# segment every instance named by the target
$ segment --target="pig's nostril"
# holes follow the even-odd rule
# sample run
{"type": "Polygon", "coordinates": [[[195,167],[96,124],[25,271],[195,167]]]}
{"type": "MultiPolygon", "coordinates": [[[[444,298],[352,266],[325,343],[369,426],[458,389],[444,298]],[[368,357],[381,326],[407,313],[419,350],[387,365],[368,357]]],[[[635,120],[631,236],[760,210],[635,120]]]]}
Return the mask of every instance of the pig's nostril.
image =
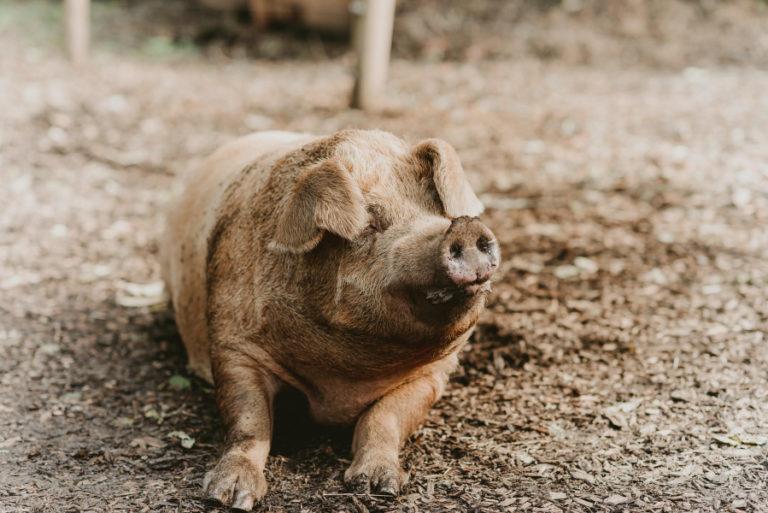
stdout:
{"type": "Polygon", "coordinates": [[[491,248],[491,241],[485,236],[481,236],[477,239],[476,246],[481,252],[485,253],[489,253],[491,248]]]}
{"type": "Polygon", "coordinates": [[[461,258],[462,257],[463,249],[460,243],[456,242],[454,242],[450,247],[450,252],[451,256],[455,259],[461,258]]]}

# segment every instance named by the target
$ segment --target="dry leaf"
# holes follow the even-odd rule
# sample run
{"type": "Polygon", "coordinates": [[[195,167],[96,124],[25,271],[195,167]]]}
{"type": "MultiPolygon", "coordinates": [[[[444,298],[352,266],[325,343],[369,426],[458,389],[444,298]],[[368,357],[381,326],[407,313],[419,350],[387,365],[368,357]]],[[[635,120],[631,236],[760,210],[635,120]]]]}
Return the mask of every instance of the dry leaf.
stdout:
{"type": "Polygon", "coordinates": [[[148,447],[160,448],[165,446],[167,444],[165,442],[157,438],[150,436],[144,436],[135,438],[130,441],[130,446],[139,448],[144,449],[148,447]]]}

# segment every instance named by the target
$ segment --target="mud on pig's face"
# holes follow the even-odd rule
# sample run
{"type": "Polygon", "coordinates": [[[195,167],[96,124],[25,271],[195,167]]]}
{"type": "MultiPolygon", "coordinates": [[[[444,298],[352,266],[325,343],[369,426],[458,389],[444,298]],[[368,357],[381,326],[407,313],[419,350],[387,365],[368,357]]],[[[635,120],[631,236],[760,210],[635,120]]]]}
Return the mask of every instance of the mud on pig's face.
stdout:
{"type": "Polygon", "coordinates": [[[283,213],[272,247],[304,255],[306,265],[313,265],[323,277],[324,285],[305,292],[307,299],[314,302],[324,318],[332,325],[385,336],[453,336],[472,325],[483,306],[490,287],[490,279],[499,264],[499,250],[495,235],[476,217],[484,210],[466,179],[455,150],[442,140],[430,139],[411,147],[389,134],[379,134],[378,140],[340,148],[336,156],[317,165],[305,173],[294,191],[289,209],[283,213]]]}

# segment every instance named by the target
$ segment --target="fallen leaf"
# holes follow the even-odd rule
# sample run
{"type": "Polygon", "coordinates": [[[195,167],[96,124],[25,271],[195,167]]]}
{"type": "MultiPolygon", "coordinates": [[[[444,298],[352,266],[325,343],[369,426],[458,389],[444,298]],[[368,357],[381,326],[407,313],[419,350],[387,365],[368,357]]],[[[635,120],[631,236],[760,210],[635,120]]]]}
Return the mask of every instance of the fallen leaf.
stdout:
{"type": "Polygon", "coordinates": [[[580,269],[573,265],[562,265],[555,268],[553,273],[556,277],[563,280],[573,277],[580,275],[580,269]]]}
{"type": "Polygon", "coordinates": [[[75,402],[80,401],[82,397],[82,393],[80,392],[71,392],[64,394],[61,396],[61,400],[68,402],[75,402]]]}
{"type": "Polygon", "coordinates": [[[177,390],[181,390],[189,388],[191,383],[186,377],[179,375],[173,375],[169,380],[169,385],[172,389],[177,390]]]}
{"type": "Polygon", "coordinates": [[[129,444],[132,447],[138,447],[142,449],[149,447],[160,448],[165,446],[167,444],[165,442],[157,438],[150,436],[146,436],[142,437],[138,437],[131,440],[129,444]]]}
{"type": "Polygon", "coordinates": [[[713,435],[713,439],[718,442],[725,445],[734,446],[738,446],[739,442],[729,437],[725,436],[717,435],[713,435]]]}
{"type": "Polygon", "coordinates": [[[765,445],[768,441],[768,437],[756,435],[748,435],[740,434],[738,435],[731,435],[730,439],[731,438],[745,445],[751,445],[760,446],[765,445]]]}
{"type": "Polygon", "coordinates": [[[594,484],[595,480],[594,476],[583,471],[579,470],[571,470],[570,473],[573,478],[579,480],[587,482],[590,484],[594,484]]]}
{"type": "Polygon", "coordinates": [[[183,431],[178,430],[170,432],[167,436],[171,438],[175,438],[179,440],[182,447],[186,449],[191,449],[195,443],[195,439],[183,431]]]}
{"type": "Polygon", "coordinates": [[[118,417],[114,422],[115,425],[126,427],[133,425],[133,423],[136,421],[132,418],[128,417],[118,417]]]}
{"type": "Polygon", "coordinates": [[[708,480],[714,483],[718,484],[722,484],[728,481],[728,477],[725,473],[717,474],[711,471],[709,471],[703,476],[708,480]]]}
{"type": "Polygon", "coordinates": [[[736,434],[730,434],[726,436],[718,435],[713,435],[713,439],[722,444],[731,446],[746,445],[762,446],[768,443],[768,437],[754,435],[736,434]]]}
{"type": "Polygon", "coordinates": [[[165,302],[166,298],[164,294],[164,283],[160,281],[143,284],[120,281],[117,285],[118,291],[116,295],[115,300],[118,305],[131,308],[146,307],[151,306],[165,302]]]}
{"type": "Polygon", "coordinates": [[[162,424],[163,416],[155,409],[154,408],[147,410],[144,414],[145,418],[153,419],[157,421],[159,425],[161,422],[162,424]]]}
{"type": "Polygon", "coordinates": [[[642,401],[638,400],[636,401],[618,403],[616,407],[620,412],[628,413],[636,409],[642,401]]]}
{"type": "Polygon", "coordinates": [[[573,264],[579,269],[585,272],[590,273],[596,273],[599,269],[599,265],[594,261],[586,257],[579,256],[575,258],[573,264]]]}
{"type": "Polygon", "coordinates": [[[613,495],[607,498],[606,498],[604,502],[605,502],[612,505],[616,505],[623,504],[629,501],[629,498],[619,495],[613,495]]]}
{"type": "Polygon", "coordinates": [[[609,422],[614,428],[621,429],[625,429],[629,427],[629,423],[625,415],[615,407],[610,407],[603,410],[603,415],[607,418],[609,422]]]}
{"type": "Polygon", "coordinates": [[[520,464],[524,466],[528,466],[533,464],[536,463],[536,460],[528,454],[523,452],[515,453],[515,457],[520,464]]]}
{"type": "Polygon", "coordinates": [[[563,440],[567,438],[568,434],[566,430],[561,427],[556,423],[552,423],[547,426],[548,433],[554,440],[563,440]]]}
{"type": "Polygon", "coordinates": [[[46,343],[48,344],[44,344],[39,347],[39,351],[43,353],[43,354],[52,355],[57,353],[60,351],[60,347],[58,344],[52,343],[46,343]]]}
{"type": "Polygon", "coordinates": [[[165,300],[163,298],[143,297],[136,297],[118,294],[115,298],[115,302],[120,306],[131,308],[150,307],[161,303],[165,300]]]}
{"type": "Polygon", "coordinates": [[[685,390],[675,390],[670,393],[670,396],[673,400],[683,402],[692,402],[695,398],[695,394],[693,391],[685,390]]]}

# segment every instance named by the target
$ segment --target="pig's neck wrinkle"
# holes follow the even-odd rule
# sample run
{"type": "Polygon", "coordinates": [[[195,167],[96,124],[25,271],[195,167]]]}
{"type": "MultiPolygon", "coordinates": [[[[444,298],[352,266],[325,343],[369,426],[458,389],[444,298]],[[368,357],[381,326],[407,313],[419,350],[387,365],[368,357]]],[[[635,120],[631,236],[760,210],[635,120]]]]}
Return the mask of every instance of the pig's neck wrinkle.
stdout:
{"type": "Polygon", "coordinates": [[[452,332],[449,337],[421,334],[410,336],[377,336],[361,331],[334,328],[324,323],[323,328],[328,340],[333,342],[338,349],[334,353],[339,356],[328,371],[353,378],[382,377],[411,370],[440,359],[454,350],[463,333],[469,330],[470,325],[460,333],[452,332]]]}

